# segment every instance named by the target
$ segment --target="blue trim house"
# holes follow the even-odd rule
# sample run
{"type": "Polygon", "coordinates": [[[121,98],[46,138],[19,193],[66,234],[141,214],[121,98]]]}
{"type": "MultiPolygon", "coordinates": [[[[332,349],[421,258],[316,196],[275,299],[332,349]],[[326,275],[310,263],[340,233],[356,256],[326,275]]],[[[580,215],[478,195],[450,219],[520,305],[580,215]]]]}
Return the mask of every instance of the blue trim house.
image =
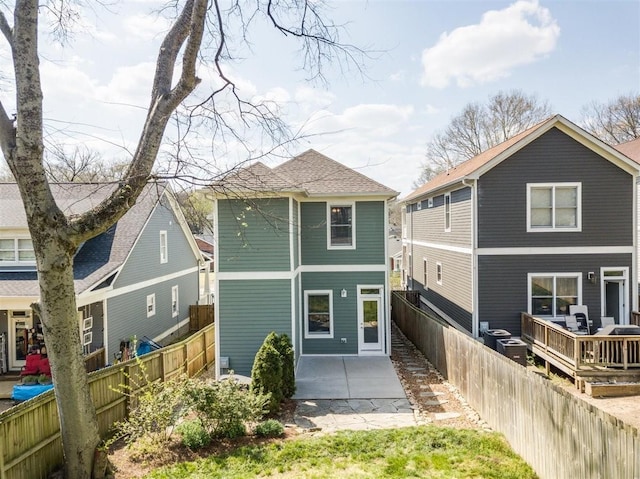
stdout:
{"type": "Polygon", "coordinates": [[[388,200],[396,196],[396,192],[311,149],[274,168],[257,163],[236,172],[214,186],[215,275],[217,364],[220,372],[231,370],[244,375],[250,374],[255,354],[269,332],[287,333],[293,340],[296,359],[301,355],[390,355],[387,234],[388,200]]]}
{"type": "MultiPolygon", "coordinates": [[[[82,332],[85,353],[90,353],[101,347],[106,347],[106,361],[110,362],[119,350],[120,340],[146,336],[158,342],[168,341],[185,331],[189,322],[189,305],[198,303],[201,291],[199,270],[204,263],[195,241],[167,184],[149,183],[133,207],[110,229],[80,246],[74,259],[74,271],[79,327],[82,332]]],[[[0,331],[7,338],[9,369],[20,370],[31,336],[40,332],[29,306],[39,298],[36,265],[24,211],[16,183],[0,184],[0,331]]],[[[109,194],[113,187],[109,184],[52,184],[52,192],[62,210],[69,214],[79,214],[97,204],[109,194]]]]}
{"type": "Polygon", "coordinates": [[[594,327],[600,326],[600,317],[613,317],[617,323],[627,324],[638,303],[637,181],[640,164],[604,143],[558,114],[435,177],[403,199],[403,277],[406,288],[419,291],[422,303],[463,330],[477,337],[482,327],[506,329],[516,336],[520,334],[520,312],[558,321],[570,314],[569,305],[586,305],[594,327]]]}

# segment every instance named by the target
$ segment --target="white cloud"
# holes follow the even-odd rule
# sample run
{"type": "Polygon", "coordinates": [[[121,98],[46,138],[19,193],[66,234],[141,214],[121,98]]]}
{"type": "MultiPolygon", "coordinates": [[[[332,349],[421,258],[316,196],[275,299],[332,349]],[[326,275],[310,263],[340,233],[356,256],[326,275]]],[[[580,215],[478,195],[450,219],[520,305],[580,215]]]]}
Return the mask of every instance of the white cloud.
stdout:
{"type": "Polygon", "coordinates": [[[169,20],[153,14],[137,14],[125,18],[123,22],[123,27],[126,33],[139,40],[148,41],[158,41],[160,34],[164,34],[170,27],[171,23],[169,20]]]}
{"type": "Polygon", "coordinates": [[[422,85],[439,88],[444,88],[454,81],[461,87],[466,87],[474,84],[490,82],[508,76],[513,68],[539,60],[554,50],[561,30],[548,9],[540,6],[537,0],[520,0],[501,10],[494,10],[484,13],[479,24],[460,27],[449,33],[443,32],[435,46],[424,50],[422,55],[423,71],[422,85]]]}
{"type": "Polygon", "coordinates": [[[324,90],[307,86],[300,86],[296,88],[294,95],[295,101],[304,107],[304,110],[314,110],[326,108],[334,102],[336,98],[334,94],[326,90],[324,90]]]}
{"type": "Polygon", "coordinates": [[[322,134],[330,132],[349,131],[355,131],[359,135],[368,135],[373,139],[392,136],[405,128],[413,112],[413,107],[408,105],[404,106],[385,104],[361,104],[346,109],[340,114],[335,114],[325,110],[321,110],[315,113],[309,121],[307,126],[316,134],[322,134]]]}

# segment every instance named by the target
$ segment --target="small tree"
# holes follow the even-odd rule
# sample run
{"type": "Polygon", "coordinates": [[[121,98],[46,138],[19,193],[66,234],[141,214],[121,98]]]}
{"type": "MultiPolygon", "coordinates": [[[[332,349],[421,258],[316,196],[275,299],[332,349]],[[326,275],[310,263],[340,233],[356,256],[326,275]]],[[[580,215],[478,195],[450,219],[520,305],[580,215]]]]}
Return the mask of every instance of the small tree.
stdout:
{"type": "Polygon", "coordinates": [[[283,397],[289,399],[294,395],[296,390],[295,381],[294,354],[293,346],[291,340],[287,334],[282,334],[278,336],[274,346],[281,356],[282,362],[282,393],[283,397]]]}
{"type": "Polygon", "coordinates": [[[269,411],[272,413],[277,411],[283,398],[282,386],[283,382],[283,363],[281,355],[273,345],[277,342],[277,336],[275,332],[271,332],[266,338],[257,353],[255,357],[251,375],[251,391],[257,394],[270,394],[269,411]]]}

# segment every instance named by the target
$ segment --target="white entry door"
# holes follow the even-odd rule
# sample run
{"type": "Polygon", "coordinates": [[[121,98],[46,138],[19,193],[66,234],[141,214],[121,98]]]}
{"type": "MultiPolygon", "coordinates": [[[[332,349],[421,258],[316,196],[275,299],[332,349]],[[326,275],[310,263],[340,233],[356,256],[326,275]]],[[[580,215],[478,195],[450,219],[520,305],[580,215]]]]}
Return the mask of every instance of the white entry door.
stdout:
{"type": "Polygon", "coordinates": [[[29,350],[29,337],[30,331],[33,326],[32,317],[29,315],[22,316],[14,315],[13,312],[9,312],[8,350],[9,354],[9,370],[19,370],[26,364],[26,356],[29,350]]]}
{"type": "Polygon", "coordinates": [[[359,354],[364,354],[381,353],[383,349],[384,325],[384,320],[382,295],[383,289],[381,286],[358,286],[358,324],[359,354]]]}
{"type": "Polygon", "coordinates": [[[617,324],[628,324],[629,313],[628,306],[628,285],[627,281],[628,275],[628,268],[601,268],[601,282],[602,316],[613,317],[617,324]]]}

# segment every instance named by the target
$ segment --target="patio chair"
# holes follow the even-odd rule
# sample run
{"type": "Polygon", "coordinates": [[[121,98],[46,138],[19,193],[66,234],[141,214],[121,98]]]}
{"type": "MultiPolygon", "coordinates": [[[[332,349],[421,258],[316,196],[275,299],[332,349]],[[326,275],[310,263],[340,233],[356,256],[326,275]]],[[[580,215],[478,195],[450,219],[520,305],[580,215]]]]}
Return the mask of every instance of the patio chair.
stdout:
{"type": "Polygon", "coordinates": [[[579,331],[579,325],[577,319],[575,315],[567,315],[569,316],[565,316],[565,320],[566,328],[570,331],[576,333],[579,331]]]}
{"type": "Polygon", "coordinates": [[[26,360],[25,365],[21,369],[20,376],[24,376],[37,375],[39,370],[39,366],[41,359],[41,354],[37,353],[31,353],[26,356],[26,360]]]}
{"type": "Polygon", "coordinates": [[[570,315],[575,315],[578,321],[581,325],[580,330],[585,331],[590,335],[590,328],[588,311],[588,307],[585,305],[569,305],[569,311],[570,315]]]}
{"type": "Polygon", "coordinates": [[[601,328],[605,328],[607,326],[615,325],[615,318],[611,317],[601,317],[601,328]]]}

